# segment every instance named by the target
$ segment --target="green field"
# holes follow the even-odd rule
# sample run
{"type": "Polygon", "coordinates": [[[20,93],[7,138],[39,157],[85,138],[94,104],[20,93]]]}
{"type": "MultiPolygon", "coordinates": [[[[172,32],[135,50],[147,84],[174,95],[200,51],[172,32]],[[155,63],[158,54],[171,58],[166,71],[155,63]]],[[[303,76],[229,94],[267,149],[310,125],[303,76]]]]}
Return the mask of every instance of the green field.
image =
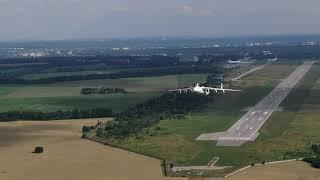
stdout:
{"type": "Polygon", "coordinates": [[[188,86],[198,81],[202,82],[206,80],[207,75],[203,74],[196,74],[194,75],[175,75],[155,77],[130,78],[118,79],[78,81],[66,82],[44,85],[2,85],[0,89],[0,112],[3,112],[11,110],[46,111],[68,110],[76,108],[83,109],[99,107],[108,108],[112,109],[116,113],[120,112],[152,97],[161,95],[161,91],[166,91],[169,89],[176,88],[179,86],[188,86]],[[101,87],[101,86],[126,89],[130,93],[124,94],[100,95],[89,95],[85,96],[80,94],[81,88],[86,87],[101,87]]]}
{"type": "Polygon", "coordinates": [[[261,130],[259,138],[253,143],[249,143],[241,147],[216,147],[214,142],[198,142],[193,139],[203,133],[219,132],[227,129],[233,124],[246,112],[240,111],[249,106],[253,106],[278,84],[281,80],[289,75],[298,65],[270,65],[265,69],[255,72],[234,85],[241,85],[245,92],[238,94],[228,94],[216,97],[202,113],[192,114],[188,120],[163,120],[156,126],[161,128],[157,131],[155,127],[150,128],[152,136],[143,133],[143,139],[137,139],[133,137],[122,141],[112,142],[115,144],[122,147],[154,156],[163,158],[177,165],[205,165],[213,157],[218,156],[222,158],[218,164],[239,167],[250,164],[251,162],[260,163],[264,160],[268,161],[273,160],[283,160],[285,152],[307,151],[308,146],[308,142],[320,142],[320,131],[313,127],[320,125],[316,120],[319,102],[314,99],[319,96],[320,92],[311,89],[317,81],[320,74],[320,66],[316,65],[311,69],[297,87],[281,105],[285,111],[274,113],[261,130]],[[314,109],[314,114],[308,112],[314,109]],[[305,119],[309,123],[302,123],[305,119]]]}
{"type": "Polygon", "coordinates": [[[126,109],[146,100],[155,96],[159,95],[159,93],[147,93],[143,94],[139,93],[129,93],[127,94],[118,94],[102,96],[84,96],[50,97],[43,97],[21,98],[0,98],[0,112],[13,111],[13,110],[26,111],[35,111],[50,112],[60,110],[71,110],[76,108],[78,109],[101,108],[108,108],[112,109],[114,113],[118,113],[126,109]]]}

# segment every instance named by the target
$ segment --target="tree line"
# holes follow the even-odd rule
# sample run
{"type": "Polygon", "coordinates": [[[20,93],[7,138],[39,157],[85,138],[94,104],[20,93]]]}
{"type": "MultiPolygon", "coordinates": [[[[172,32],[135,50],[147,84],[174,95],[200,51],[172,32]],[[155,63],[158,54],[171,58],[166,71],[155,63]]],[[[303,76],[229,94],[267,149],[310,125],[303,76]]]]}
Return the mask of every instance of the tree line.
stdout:
{"type": "Polygon", "coordinates": [[[138,69],[127,71],[123,71],[107,74],[94,74],[82,75],[62,76],[50,77],[46,78],[34,79],[30,80],[18,78],[0,78],[0,83],[5,84],[47,84],[59,82],[74,81],[84,80],[107,79],[131,78],[134,77],[141,77],[160,76],[165,75],[188,74],[211,73],[216,73],[221,68],[214,66],[173,66],[171,67],[166,67],[146,69],[138,69]]]}
{"type": "Polygon", "coordinates": [[[96,118],[109,117],[113,116],[112,110],[111,109],[103,108],[94,108],[90,109],[77,109],[62,111],[61,110],[52,112],[29,111],[14,111],[4,112],[0,113],[0,121],[7,121],[26,120],[50,120],[69,119],[73,119],[92,118],[96,118]]]}
{"type": "Polygon", "coordinates": [[[80,93],[83,95],[96,94],[108,94],[121,93],[123,94],[128,92],[125,89],[121,88],[111,88],[101,87],[99,88],[82,88],[80,93]]]}

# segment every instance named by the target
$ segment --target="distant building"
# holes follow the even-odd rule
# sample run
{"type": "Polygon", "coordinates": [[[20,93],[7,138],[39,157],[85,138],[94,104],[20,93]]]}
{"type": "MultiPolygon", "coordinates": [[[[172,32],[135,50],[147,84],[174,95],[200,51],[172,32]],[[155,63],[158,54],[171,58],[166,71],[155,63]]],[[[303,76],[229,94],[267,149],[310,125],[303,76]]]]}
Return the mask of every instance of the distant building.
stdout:
{"type": "Polygon", "coordinates": [[[274,54],[272,52],[268,50],[266,50],[262,51],[262,52],[264,56],[270,55],[274,54]]]}
{"type": "Polygon", "coordinates": [[[194,57],[190,56],[192,57],[188,56],[180,56],[179,58],[179,62],[194,62],[194,57]]]}
{"type": "Polygon", "coordinates": [[[194,56],[193,61],[194,62],[196,63],[199,62],[199,57],[198,56],[194,56]]]}
{"type": "Polygon", "coordinates": [[[308,42],[304,42],[303,45],[308,46],[313,46],[317,45],[317,42],[311,41],[306,41],[308,42]]]}

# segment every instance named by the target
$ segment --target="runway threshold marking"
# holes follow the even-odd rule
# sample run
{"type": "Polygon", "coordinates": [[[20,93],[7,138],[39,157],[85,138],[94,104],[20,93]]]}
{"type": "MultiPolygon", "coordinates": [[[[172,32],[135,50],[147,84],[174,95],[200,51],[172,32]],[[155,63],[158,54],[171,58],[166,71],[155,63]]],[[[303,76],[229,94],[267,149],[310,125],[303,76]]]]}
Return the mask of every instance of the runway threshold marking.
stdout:
{"type": "Polygon", "coordinates": [[[252,138],[249,137],[221,137],[218,139],[223,141],[226,140],[232,140],[230,141],[235,140],[239,140],[246,141],[244,140],[248,141],[252,138]]]}

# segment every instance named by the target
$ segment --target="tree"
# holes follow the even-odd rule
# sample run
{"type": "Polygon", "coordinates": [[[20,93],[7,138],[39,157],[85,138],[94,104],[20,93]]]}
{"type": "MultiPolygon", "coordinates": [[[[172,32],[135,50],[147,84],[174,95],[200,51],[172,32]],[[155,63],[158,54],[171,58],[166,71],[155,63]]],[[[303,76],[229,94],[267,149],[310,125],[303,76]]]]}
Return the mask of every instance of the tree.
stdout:
{"type": "Polygon", "coordinates": [[[99,137],[103,137],[103,132],[102,128],[98,128],[96,132],[96,135],[99,137]]]}
{"type": "Polygon", "coordinates": [[[169,165],[171,170],[173,167],[173,163],[169,163],[171,164],[169,165]]]}

